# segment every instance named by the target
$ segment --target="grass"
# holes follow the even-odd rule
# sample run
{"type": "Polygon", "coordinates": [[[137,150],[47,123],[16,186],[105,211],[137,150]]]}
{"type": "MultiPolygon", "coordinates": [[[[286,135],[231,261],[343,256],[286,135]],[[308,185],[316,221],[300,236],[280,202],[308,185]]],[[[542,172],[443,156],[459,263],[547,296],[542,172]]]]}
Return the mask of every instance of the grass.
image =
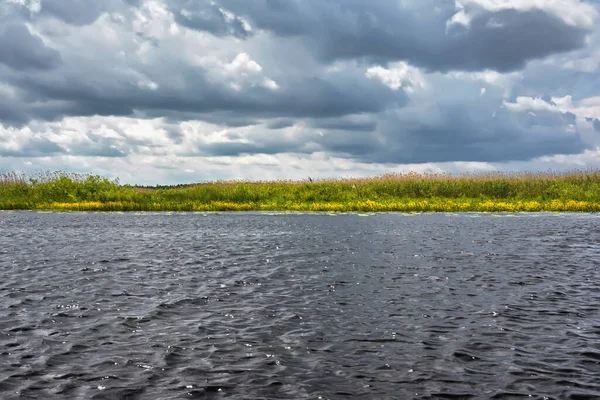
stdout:
{"type": "Polygon", "coordinates": [[[59,172],[45,173],[32,178],[17,172],[0,174],[0,210],[114,211],[310,211],[333,212],[442,212],[475,211],[484,212],[557,211],[600,212],[600,170],[578,170],[564,173],[499,173],[454,175],[446,174],[399,174],[357,179],[332,179],[297,181],[223,181],[173,186],[147,187],[123,185],[117,180],[111,180],[94,175],[82,175],[59,172]]]}

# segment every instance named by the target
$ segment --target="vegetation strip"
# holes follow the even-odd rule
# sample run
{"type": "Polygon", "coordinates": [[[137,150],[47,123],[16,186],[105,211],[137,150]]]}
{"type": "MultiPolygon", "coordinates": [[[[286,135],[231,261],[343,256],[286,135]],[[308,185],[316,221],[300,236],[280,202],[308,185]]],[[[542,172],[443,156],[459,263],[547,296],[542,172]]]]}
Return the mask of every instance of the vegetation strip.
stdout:
{"type": "Polygon", "coordinates": [[[334,212],[523,212],[549,211],[600,212],[600,171],[584,170],[565,173],[504,173],[454,175],[413,173],[357,179],[337,179],[259,182],[241,181],[225,181],[173,186],[145,187],[127,185],[94,175],[80,175],[61,172],[48,173],[32,178],[13,172],[0,175],[0,210],[110,211],[301,211],[334,212]]]}

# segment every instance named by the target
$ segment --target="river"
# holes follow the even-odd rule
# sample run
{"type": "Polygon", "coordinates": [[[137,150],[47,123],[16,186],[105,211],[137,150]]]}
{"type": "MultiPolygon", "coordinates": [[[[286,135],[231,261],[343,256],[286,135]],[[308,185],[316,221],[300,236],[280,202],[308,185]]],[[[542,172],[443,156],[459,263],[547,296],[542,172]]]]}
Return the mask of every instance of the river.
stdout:
{"type": "Polygon", "coordinates": [[[396,214],[358,215],[229,213],[217,214],[173,213],[64,213],[0,212],[0,399],[187,399],[191,398],[284,399],[376,399],[487,398],[570,399],[600,398],[600,217],[596,214],[396,214]]]}

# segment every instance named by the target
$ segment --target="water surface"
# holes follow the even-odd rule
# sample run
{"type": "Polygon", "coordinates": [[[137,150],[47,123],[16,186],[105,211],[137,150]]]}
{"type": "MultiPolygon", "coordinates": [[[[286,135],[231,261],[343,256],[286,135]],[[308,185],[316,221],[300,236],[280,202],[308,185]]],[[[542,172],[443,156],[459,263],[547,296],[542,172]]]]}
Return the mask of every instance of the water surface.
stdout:
{"type": "Polygon", "coordinates": [[[0,214],[0,399],[187,399],[191,398],[286,399],[364,399],[499,398],[570,399],[600,398],[600,271],[600,218],[593,214],[444,214],[359,216],[234,214],[102,214],[13,212],[0,214]]]}

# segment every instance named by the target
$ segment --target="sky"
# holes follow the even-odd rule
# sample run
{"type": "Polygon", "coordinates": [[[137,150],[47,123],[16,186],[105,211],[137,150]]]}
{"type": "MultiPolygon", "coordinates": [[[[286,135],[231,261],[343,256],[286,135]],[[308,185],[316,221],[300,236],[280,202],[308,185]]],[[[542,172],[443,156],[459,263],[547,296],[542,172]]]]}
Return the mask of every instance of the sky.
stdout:
{"type": "Polygon", "coordinates": [[[267,180],[370,176],[411,171],[419,172],[554,171],[600,167],[600,0],[63,0],[0,0],[0,171],[24,171],[30,173],[59,170],[102,175],[125,183],[162,184],[228,179],[267,180]]]}

